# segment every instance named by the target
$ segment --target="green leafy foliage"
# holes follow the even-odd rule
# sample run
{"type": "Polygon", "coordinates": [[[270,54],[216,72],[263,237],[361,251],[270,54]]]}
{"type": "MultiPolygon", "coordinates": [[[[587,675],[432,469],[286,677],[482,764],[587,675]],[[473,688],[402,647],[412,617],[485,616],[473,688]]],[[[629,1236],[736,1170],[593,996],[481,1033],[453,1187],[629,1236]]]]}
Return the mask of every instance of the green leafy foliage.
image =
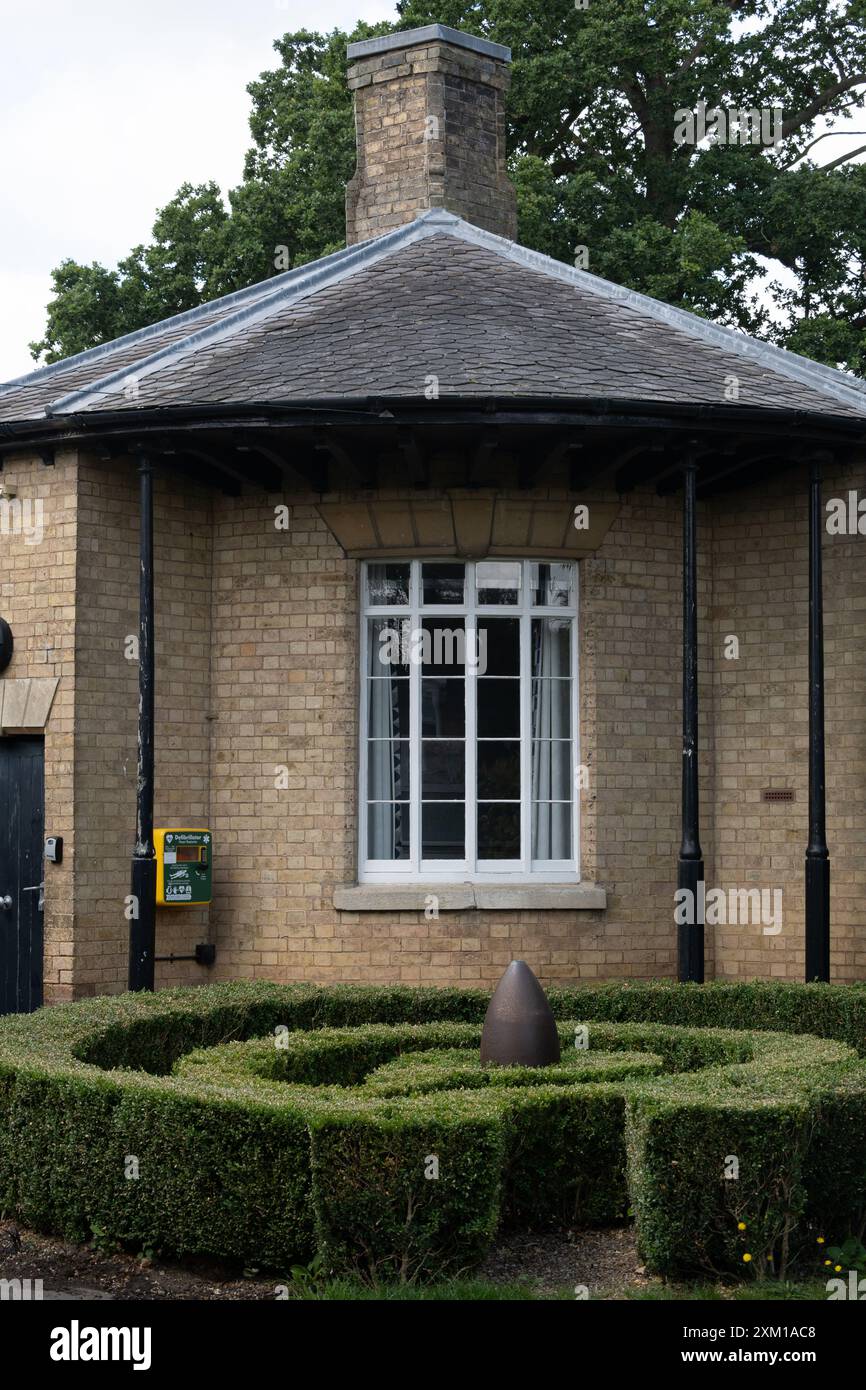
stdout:
{"type": "Polygon", "coordinates": [[[548,1074],[482,1066],[475,1055],[488,995],[475,990],[289,986],[252,982],[87,1001],[0,1020],[0,1208],[33,1226],[69,1236],[181,1254],[210,1254],[283,1270],[316,1262],[316,1278],[346,1271],[376,1280],[430,1278],[470,1268],[502,1225],[621,1220],[633,1208],[642,1252],[650,1267],[670,1277],[708,1269],[784,1276],[797,1261],[813,1263],[816,1238],[839,1241],[862,1228],[866,1187],[866,1068],[848,1042],[864,1044],[865,990],[856,986],[726,985],[617,985],[550,991],[563,1045],[563,1061],[548,1074]],[[735,1181],[724,1174],[730,1156],[738,1161],[735,1181]]]}
{"type": "Polygon", "coordinates": [[[827,1249],[827,1257],[835,1263],[841,1266],[843,1270],[853,1270],[862,1275],[866,1274],[866,1247],[858,1236],[850,1236],[839,1246],[832,1246],[827,1249]]]}
{"type": "Polygon", "coordinates": [[[280,65],[250,83],[252,141],[240,183],[223,203],[216,186],[184,187],[157,216],[151,244],[138,247],[114,270],[66,261],[56,270],[45,336],[31,347],[36,358],[51,361],[275,273],[277,248],[283,248],[281,267],[300,265],[343,245],[343,189],[355,166],[352,109],[345,79],[347,41],[437,21],[507,44],[514,50],[513,83],[508,106],[510,165],[518,193],[520,241],[568,263],[586,246],[591,271],[860,374],[866,366],[866,165],[850,161],[862,146],[838,124],[866,87],[866,12],[862,0],[595,0],[581,10],[570,0],[401,0],[395,24],[357,25],[351,33],[297,31],[275,40],[280,65]],[[676,112],[695,110],[700,100],[726,110],[783,109],[782,137],[776,145],[676,143],[676,112]],[[755,288],[766,257],[787,273],[759,299],[755,288]]]}

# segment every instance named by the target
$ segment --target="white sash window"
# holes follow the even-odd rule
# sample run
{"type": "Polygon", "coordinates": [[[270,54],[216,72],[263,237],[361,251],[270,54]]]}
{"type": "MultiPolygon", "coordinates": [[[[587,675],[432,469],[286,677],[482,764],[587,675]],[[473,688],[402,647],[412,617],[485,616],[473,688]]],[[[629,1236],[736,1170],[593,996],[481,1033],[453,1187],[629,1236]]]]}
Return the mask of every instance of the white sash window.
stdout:
{"type": "Polygon", "coordinates": [[[578,875],[577,565],[505,559],[473,562],[418,561],[366,563],[363,568],[361,751],[360,879],[367,882],[494,881],[574,881],[578,875]]]}

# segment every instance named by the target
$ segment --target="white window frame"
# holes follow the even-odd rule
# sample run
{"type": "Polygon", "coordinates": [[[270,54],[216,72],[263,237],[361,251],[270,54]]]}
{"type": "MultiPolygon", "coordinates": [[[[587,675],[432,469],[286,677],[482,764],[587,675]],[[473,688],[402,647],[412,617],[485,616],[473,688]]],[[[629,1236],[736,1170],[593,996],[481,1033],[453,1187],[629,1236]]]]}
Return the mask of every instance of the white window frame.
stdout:
{"type": "MultiPolygon", "coordinates": [[[[579,640],[578,562],[570,559],[574,579],[570,605],[531,606],[530,565],[558,563],[544,558],[517,560],[523,567],[518,604],[479,605],[475,600],[475,562],[456,558],[406,560],[390,556],[381,562],[362,562],[360,616],[360,705],[358,794],[358,881],[362,883],[492,883],[509,884],[574,883],[580,880],[580,809],[579,640]],[[477,617],[517,617],[520,621],[521,856],[520,860],[476,860],[476,756],[465,757],[465,860],[421,860],[421,791],[420,664],[410,664],[410,858],[405,860],[374,860],[367,857],[368,810],[367,785],[369,662],[367,623],[370,618],[409,619],[414,631],[429,617],[449,617],[466,623],[466,653],[474,652],[477,617]],[[571,624],[572,859],[532,861],[531,728],[530,624],[533,618],[569,617],[571,624]],[[367,604],[367,563],[410,564],[410,602],[408,606],[367,604]],[[465,603],[461,605],[421,605],[421,565],[466,565],[465,603]]],[[[476,747],[476,697],[474,685],[478,673],[467,660],[465,679],[465,747],[476,747]]]]}

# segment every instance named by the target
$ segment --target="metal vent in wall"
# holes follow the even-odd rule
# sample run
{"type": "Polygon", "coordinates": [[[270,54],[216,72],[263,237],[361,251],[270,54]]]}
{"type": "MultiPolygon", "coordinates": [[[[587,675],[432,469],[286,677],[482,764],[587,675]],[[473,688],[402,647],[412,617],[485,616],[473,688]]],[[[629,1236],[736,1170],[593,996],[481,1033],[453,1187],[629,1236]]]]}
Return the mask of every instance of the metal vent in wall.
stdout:
{"type": "Polygon", "coordinates": [[[794,790],[790,788],[769,788],[762,790],[762,800],[765,802],[793,802],[795,798],[794,790]]]}

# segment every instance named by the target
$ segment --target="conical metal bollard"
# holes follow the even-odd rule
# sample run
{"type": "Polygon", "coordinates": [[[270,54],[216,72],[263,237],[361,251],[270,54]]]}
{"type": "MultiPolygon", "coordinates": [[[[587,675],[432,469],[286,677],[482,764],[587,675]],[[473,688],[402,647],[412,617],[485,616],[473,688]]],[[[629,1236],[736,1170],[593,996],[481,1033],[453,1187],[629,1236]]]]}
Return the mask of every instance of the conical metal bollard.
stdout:
{"type": "Polygon", "coordinates": [[[514,960],[507,968],[495,990],[486,1014],[481,1041],[481,1060],[482,1064],[545,1066],[560,1061],[560,1045],[555,1021],[545,993],[531,968],[523,960],[514,960]]]}

